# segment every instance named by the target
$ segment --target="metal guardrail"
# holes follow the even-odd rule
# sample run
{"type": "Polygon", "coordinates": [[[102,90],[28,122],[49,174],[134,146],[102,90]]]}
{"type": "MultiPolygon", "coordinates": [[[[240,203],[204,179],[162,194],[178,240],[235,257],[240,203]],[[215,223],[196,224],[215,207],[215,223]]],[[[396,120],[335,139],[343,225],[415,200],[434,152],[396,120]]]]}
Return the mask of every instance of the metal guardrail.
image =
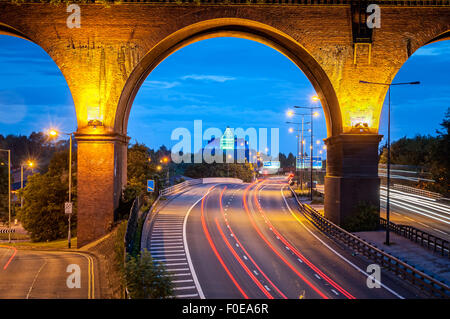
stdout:
{"type": "MultiPolygon", "coordinates": [[[[396,224],[392,222],[389,222],[390,230],[399,235],[409,239],[414,242],[418,243],[422,246],[441,254],[442,256],[446,256],[450,258],[450,243],[447,241],[412,226],[406,225],[396,224]]],[[[380,217],[380,225],[386,229],[387,225],[386,219],[380,217]]]]}
{"type": "Polygon", "coordinates": [[[200,184],[202,183],[202,179],[192,179],[194,180],[189,180],[164,189],[160,191],[160,195],[162,196],[166,196],[174,194],[179,192],[189,187],[195,185],[200,184]]]}
{"type": "Polygon", "coordinates": [[[443,197],[441,194],[413,187],[399,184],[393,184],[390,189],[402,191],[418,195],[435,199],[439,199],[443,197]]]}
{"type": "Polygon", "coordinates": [[[143,198],[139,195],[134,201],[132,206],[130,210],[130,214],[128,219],[126,231],[125,236],[125,249],[126,253],[131,253],[134,245],[135,237],[135,233],[137,229],[138,223],[138,216],[140,208],[141,207],[143,202],[143,198]]]}
{"type": "Polygon", "coordinates": [[[289,187],[303,213],[318,229],[343,243],[348,247],[392,272],[396,275],[434,297],[446,298],[450,298],[450,287],[443,283],[420,271],[395,257],[390,255],[365,241],[353,234],[348,232],[322,216],[316,211],[307,205],[301,203],[293,189],[289,187]]]}

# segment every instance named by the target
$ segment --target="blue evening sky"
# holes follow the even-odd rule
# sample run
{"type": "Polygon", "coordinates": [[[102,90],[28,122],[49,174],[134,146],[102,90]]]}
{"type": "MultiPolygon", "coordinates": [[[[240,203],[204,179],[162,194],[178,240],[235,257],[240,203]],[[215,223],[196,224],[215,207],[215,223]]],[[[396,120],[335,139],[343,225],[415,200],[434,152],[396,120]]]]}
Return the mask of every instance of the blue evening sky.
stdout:
{"type": "MultiPolygon", "coordinates": [[[[149,75],[135,99],[129,120],[128,133],[132,140],[144,143],[154,149],[163,144],[170,147],[177,142],[169,140],[172,130],[183,126],[193,132],[193,120],[203,120],[203,130],[211,127],[217,127],[223,130],[228,126],[235,128],[280,128],[280,152],[295,152],[295,135],[288,133],[286,111],[294,105],[311,105],[310,97],[315,94],[314,89],[302,72],[290,61],[280,53],[264,45],[248,40],[232,38],[214,38],[192,44],[174,53],[165,60],[149,75]]],[[[0,35],[0,135],[17,134],[28,135],[33,131],[39,131],[56,124],[64,131],[76,131],[76,121],[72,98],[64,78],[50,57],[38,46],[24,40],[0,35]]],[[[419,49],[405,64],[396,77],[395,81],[421,81],[421,86],[394,87],[392,91],[392,139],[419,134],[435,134],[450,103],[450,41],[442,41],[419,49]]],[[[326,138],[325,118],[322,111],[314,123],[315,140],[326,138]]],[[[386,134],[386,108],[383,109],[380,134],[386,134]]]]}

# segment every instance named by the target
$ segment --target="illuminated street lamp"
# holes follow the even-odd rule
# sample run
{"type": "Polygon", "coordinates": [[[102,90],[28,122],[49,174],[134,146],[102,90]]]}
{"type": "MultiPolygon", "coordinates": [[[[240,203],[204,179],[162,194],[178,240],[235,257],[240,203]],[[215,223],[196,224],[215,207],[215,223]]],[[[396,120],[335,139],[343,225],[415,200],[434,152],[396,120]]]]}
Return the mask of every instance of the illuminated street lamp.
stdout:
{"type": "MultiPolygon", "coordinates": [[[[49,136],[55,138],[59,135],[68,135],[69,137],[69,170],[68,179],[69,189],[69,193],[68,195],[69,199],[68,201],[69,205],[72,205],[71,198],[72,200],[72,146],[72,137],[73,133],[65,133],[59,132],[54,129],[52,129],[48,131],[49,136]]],[[[71,246],[71,218],[72,212],[70,212],[68,218],[68,247],[70,250],[71,246]]]]}
{"type": "Polygon", "coordinates": [[[8,229],[8,241],[10,244],[11,240],[11,150],[0,149],[0,151],[7,152],[8,154],[8,229]]]}
{"type": "MultiPolygon", "coordinates": [[[[319,116],[319,112],[314,112],[315,109],[319,109],[322,107],[308,106],[303,107],[301,106],[293,106],[296,108],[305,109],[309,109],[310,111],[311,123],[310,121],[311,127],[310,131],[311,133],[311,141],[310,162],[310,196],[311,202],[313,199],[313,150],[313,146],[312,148],[313,142],[313,118],[319,116]]],[[[317,96],[313,96],[312,99],[315,102],[320,100],[317,96]]]]}
{"type": "MultiPolygon", "coordinates": [[[[23,192],[23,170],[24,166],[25,166],[32,169],[34,165],[34,163],[30,160],[26,162],[28,163],[22,163],[21,166],[21,189],[23,192]]],[[[23,193],[21,196],[21,209],[23,209],[23,193]]]]}
{"type": "Polygon", "coordinates": [[[388,143],[387,166],[387,185],[386,208],[386,237],[385,244],[390,246],[390,236],[389,238],[390,232],[390,115],[391,111],[390,100],[390,92],[391,86],[404,85],[417,85],[421,83],[419,81],[399,83],[383,83],[364,81],[360,80],[359,82],[365,84],[370,84],[377,85],[388,86],[388,140],[387,145],[388,143]]]}

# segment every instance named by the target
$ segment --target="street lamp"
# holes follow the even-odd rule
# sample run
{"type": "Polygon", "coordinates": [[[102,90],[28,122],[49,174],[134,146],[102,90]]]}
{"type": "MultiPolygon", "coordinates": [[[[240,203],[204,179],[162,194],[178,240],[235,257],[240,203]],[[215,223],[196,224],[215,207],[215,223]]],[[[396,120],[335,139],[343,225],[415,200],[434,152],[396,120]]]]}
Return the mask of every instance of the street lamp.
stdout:
{"type": "MultiPolygon", "coordinates": [[[[21,189],[23,192],[23,181],[24,179],[23,174],[23,170],[24,166],[28,166],[26,167],[31,168],[34,166],[34,163],[30,160],[26,162],[28,163],[22,163],[21,166],[21,189]]],[[[21,196],[21,209],[23,209],[23,193],[21,196]]]]}
{"type": "Polygon", "coordinates": [[[7,152],[8,154],[8,228],[9,226],[8,235],[8,241],[10,244],[11,240],[11,152],[10,150],[0,149],[0,151],[7,152]]]}
{"type": "Polygon", "coordinates": [[[380,83],[376,82],[364,81],[360,80],[359,82],[365,84],[370,84],[377,85],[388,86],[388,140],[387,145],[388,143],[387,167],[387,185],[386,208],[386,237],[385,244],[390,246],[390,236],[389,238],[390,232],[390,108],[391,110],[390,101],[390,90],[391,86],[404,85],[416,85],[420,84],[420,81],[409,82],[395,83],[380,83]]]}
{"type": "MultiPolygon", "coordinates": [[[[315,109],[319,109],[322,107],[306,106],[293,106],[296,108],[305,109],[309,109],[310,111],[311,123],[310,121],[311,126],[311,130],[310,128],[311,134],[311,142],[310,161],[310,196],[311,202],[313,199],[313,118],[318,116],[319,114],[318,112],[314,112],[315,109]]],[[[315,96],[311,99],[314,101],[319,101],[319,97],[315,96]]]]}
{"type": "MultiPolygon", "coordinates": [[[[56,138],[59,135],[68,135],[69,137],[69,175],[68,173],[69,195],[68,193],[69,200],[68,202],[70,206],[72,205],[71,198],[72,200],[71,194],[72,196],[72,137],[73,133],[67,133],[59,132],[54,129],[52,129],[48,131],[49,136],[56,138]]],[[[68,218],[68,247],[70,250],[71,246],[71,219],[72,211],[70,211],[68,218]]]]}

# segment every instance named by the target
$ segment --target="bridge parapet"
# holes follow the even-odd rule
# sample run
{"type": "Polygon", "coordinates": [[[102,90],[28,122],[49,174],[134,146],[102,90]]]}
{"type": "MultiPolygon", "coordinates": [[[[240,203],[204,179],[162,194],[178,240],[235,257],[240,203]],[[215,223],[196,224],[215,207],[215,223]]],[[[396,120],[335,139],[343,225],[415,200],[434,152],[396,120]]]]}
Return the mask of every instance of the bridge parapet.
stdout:
{"type": "MultiPolygon", "coordinates": [[[[76,3],[85,4],[87,3],[107,5],[132,4],[141,4],[176,5],[241,5],[245,6],[254,5],[273,5],[278,6],[282,5],[291,6],[348,6],[359,1],[351,0],[73,0],[69,3],[76,3]]],[[[365,2],[372,4],[377,4],[381,6],[392,6],[399,7],[406,6],[423,7],[450,6],[450,0],[368,0],[365,2]]],[[[27,3],[52,3],[50,4],[66,3],[66,0],[0,0],[0,2],[6,2],[18,4],[27,3]]]]}

